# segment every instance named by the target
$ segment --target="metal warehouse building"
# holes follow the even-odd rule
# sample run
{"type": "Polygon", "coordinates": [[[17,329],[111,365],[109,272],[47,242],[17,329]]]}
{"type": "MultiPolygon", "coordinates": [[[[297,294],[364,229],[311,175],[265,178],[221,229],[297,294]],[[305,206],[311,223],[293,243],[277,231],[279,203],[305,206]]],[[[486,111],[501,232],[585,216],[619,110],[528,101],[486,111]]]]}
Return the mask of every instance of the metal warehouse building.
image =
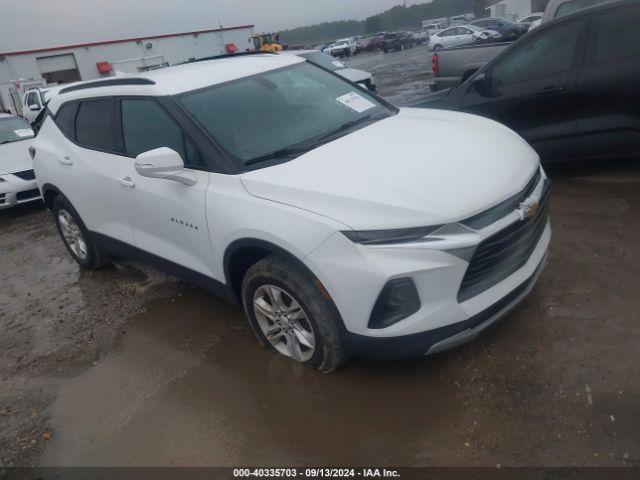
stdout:
{"type": "Polygon", "coordinates": [[[117,72],[136,73],[160,67],[178,64],[190,59],[221,54],[234,49],[241,51],[251,48],[250,38],[253,34],[253,25],[240,26],[154,36],[105,41],[24,51],[0,52],[0,110],[9,110],[15,113],[22,114],[22,94],[29,88],[111,76],[117,72]]]}

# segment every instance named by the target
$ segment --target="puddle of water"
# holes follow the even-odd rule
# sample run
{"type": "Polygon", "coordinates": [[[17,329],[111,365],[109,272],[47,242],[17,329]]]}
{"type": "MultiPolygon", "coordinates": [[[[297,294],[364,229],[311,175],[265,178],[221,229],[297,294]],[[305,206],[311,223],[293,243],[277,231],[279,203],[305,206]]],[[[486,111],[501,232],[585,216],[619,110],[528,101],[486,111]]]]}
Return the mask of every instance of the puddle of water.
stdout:
{"type": "Polygon", "coordinates": [[[321,464],[329,457],[333,463],[356,464],[412,464],[424,455],[421,449],[434,434],[452,421],[452,412],[461,411],[449,383],[442,378],[436,361],[421,360],[399,364],[352,361],[341,371],[332,375],[323,375],[268,352],[258,344],[241,313],[203,292],[192,291],[173,301],[159,300],[133,319],[120,345],[115,351],[84,374],[66,383],[52,409],[54,436],[43,457],[41,465],[191,465],[286,465],[321,464]]]}

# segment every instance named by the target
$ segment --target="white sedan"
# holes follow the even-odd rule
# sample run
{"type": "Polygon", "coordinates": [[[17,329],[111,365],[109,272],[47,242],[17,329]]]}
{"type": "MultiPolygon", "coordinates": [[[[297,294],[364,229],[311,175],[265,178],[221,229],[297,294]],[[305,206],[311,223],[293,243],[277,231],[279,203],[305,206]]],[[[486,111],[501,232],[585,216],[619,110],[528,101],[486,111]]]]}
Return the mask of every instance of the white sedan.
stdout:
{"type": "Polygon", "coordinates": [[[465,25],[463,26],[451,27],[432,35],[429,40],[429,46],[430,50],[436,50],[460,46],[490,40],[498,40],[502,38],[501,34],[498,32],[481,28],[473,25],[465,25]]]}
{"type": "Polygon", "coordinates": [[[34,132],[25,120],[15,116],[0,113],[0,210],[12,207],[19,204],[39,200],[41,196],[34,174],[33,161],[29,153],[30,141],[34,136],[34,132]]]}

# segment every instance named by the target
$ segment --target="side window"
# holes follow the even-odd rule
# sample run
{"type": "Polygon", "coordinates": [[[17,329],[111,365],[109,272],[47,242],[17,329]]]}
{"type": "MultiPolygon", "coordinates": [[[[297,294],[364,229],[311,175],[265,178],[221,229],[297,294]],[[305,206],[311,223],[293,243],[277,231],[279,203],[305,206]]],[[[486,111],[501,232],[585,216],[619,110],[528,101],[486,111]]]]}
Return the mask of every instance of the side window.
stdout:
{"type": "Polygon", "coordinates": [[[492,67],[490,74],[491,80],[496,87],[509,85],[567,71],[571,69],[577,48],[582,21],[577,20],[560,26],[544,33],[517,48],[508,56],[492,67]]]}
{"type": "Polygon", "coordinates": [[[60,130],[70,139],[75,140],[75,121],[76,115],[78,108],[79,103],[70,103],[62,106],[59,110],[55,118],[55,122],[60,130]]]}
{"type": "Polygon", "coordinates": [[[88,148],[116,152],[121,150],[119,146],[116,124],[115,107],[115,102],[111,99],[98,99],[94,100],[83,101],[80,105],[76,117],[75,126],[77,143],[88,148]]]}
{"type": "Polygon", "coordinates": [[[27,107],[34,105],[41,107],[41,105],[38,99],[37,92],[33,91],[28,94],[27,99],[27,107]]]}
{"type": "Polygon", "coordinates": [[[122,113],[122,125],[125,149],[128,155],[135,157],[141,153],[161,147],[168,147],[179,153],[188,167],[205,167],[204,163],[199,153],[189,140],[185,138],[181,129],[153,99],[123,99],[121,103],[122,113]]]}
{"type": "Polygon", "coordinates": [[[595,62],[599,63],[634,56],[640,55],[640,41],[638,41],[640,18],[640,6],[635,5],[631,8],[626,8],[607,13],[600,15],[598,22],[597,36],[595,52],[595,62]]]}
{"type": "Polygon", "coordinates": [[[558,18],[572,13],[579,10],[597,5],[605,2],[607,0],[570,0],[561,4],[556,10],[554,18],[558,18]]]}

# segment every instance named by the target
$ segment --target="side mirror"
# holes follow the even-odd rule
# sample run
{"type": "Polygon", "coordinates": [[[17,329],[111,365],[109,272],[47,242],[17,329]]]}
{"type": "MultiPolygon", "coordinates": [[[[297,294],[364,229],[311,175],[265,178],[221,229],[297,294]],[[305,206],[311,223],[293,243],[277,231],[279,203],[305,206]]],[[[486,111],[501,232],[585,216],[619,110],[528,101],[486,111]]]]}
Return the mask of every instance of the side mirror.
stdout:
{"type": "Polygon", "coordinates": [[[28,107],[30,111],[37,111],[41,110],[41,107],[39,105],[35,104],[30,104],[28,107]]]}
{"type": "Polygon", "coordinates": [[[490,77],[483,72],[476,75],[472,78],[471,84],[476,91],[481,95],[486,97],[495,96],[495,94],[492,89],[490,85],[490,77]]]}
{"type": "Polygon", "coordinates": [[[162,147],[142,153],[136,157],[135,166],[136,172],[143,177],[156,178],[174,181],[187,186],[191,186],[197,183],[197,179],[193,173],[185,171],[184,163],[182,157],[175,151],[166,147],[162,147]]]}

